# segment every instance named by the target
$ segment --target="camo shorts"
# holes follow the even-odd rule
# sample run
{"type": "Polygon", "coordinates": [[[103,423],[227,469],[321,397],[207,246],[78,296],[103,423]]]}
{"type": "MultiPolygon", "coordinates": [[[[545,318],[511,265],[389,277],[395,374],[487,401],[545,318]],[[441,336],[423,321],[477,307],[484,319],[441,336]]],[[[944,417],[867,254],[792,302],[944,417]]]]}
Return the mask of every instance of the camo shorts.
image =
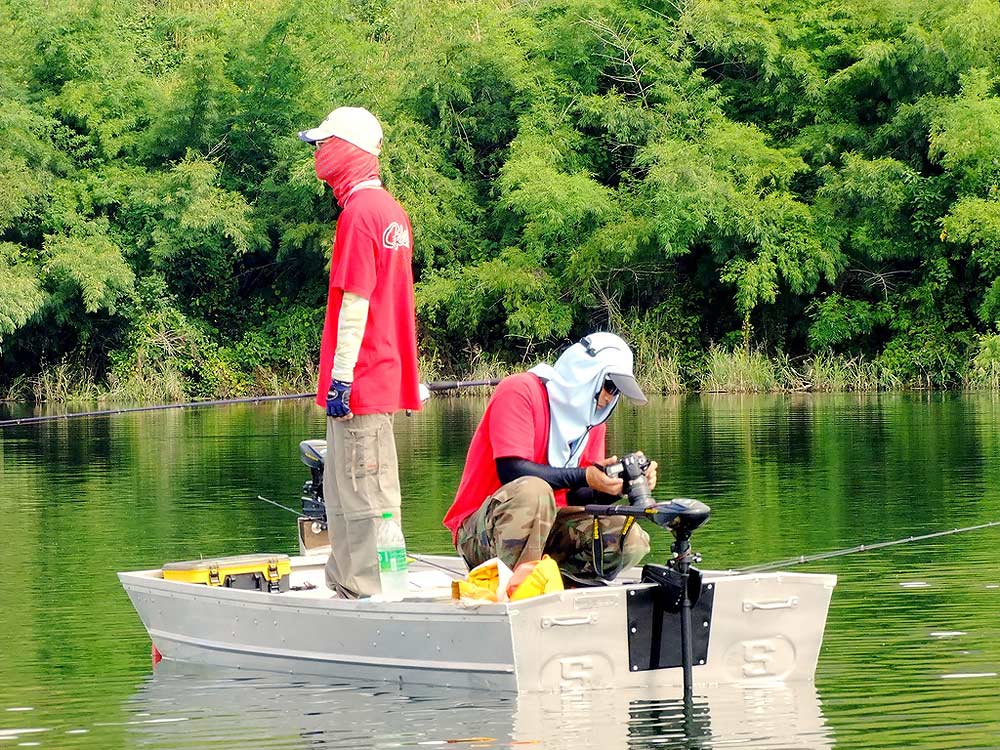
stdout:
{"type": "MultiPolygon", "coordinates": [[[[520,478],[503,486],[485,500],[477,511],[464,520],[458,530],[456,546],[470,568],[496,556],[512,569],[522,562],[538,560],[546,553],[556,560],[563,572],[577,579],[588,580],[598,577],[593,551],[593,517],[580,509],[570,508],[557,508],[551,487],[543,479],[528,476],[520,478]]],[[[649,536],[635,524],[622,539],[622,531],[626,518],[618,516],[598,518],[602,548],[601,562],[605,578],[612,578],[620,571],[638,564],[649,551],[649,536]]]]}

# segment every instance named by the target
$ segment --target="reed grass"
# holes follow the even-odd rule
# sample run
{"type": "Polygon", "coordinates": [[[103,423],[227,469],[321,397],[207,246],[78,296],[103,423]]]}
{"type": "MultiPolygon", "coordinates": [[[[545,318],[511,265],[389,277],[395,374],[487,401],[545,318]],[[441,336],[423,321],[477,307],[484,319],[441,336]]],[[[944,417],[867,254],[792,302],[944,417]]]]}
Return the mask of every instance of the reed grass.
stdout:
{"type": "MultiPolygon", "coordinates": [[[[498,380],[522,369],[497,355],[485,352],[478,348],[472,350],[467,361],[460,366],[444,364],[437,352],[418,352],[418,368],[421,382],[449,381],[498,380]]],[[[439,391],[437,395],[457,396],[484,393],[488,391],[488,387],[484,386],[443,391],[439,391]]]]}
{"type": "Polygon", "coordinates": [[[58,402],[97,401],[102,391],[93,370],[67,357],[56,364],[43,370],[37,375],[26,379],[31,401],[37,402],[58,402]]]}
{"type": "Polygon", "coordinates": [[[317,383],[318,364],[307,363],[294,367],[289,370],[282,370],[272,367],[256,367],[251,374],[251,380],[250,393],[239,394],[256,396],[304,393],[315,391],[317,383]]]}
{"type": "Polygon", "coordinates": [[[24,375],[18,375],[5,385],[0,401],[11,402],[26,402],[30,400],[31,389],[28,376],[24,375]]]}
{"type": "Polygon", "coordinates": [[[698,389],[705,392],[761,393],[788,389],[781,381],[780,370],[777,360],[771,359],[758,350],[745,347],[739,347],[731,351],[713,345],[707,352],[702,366],[696,374],[696,378],[698,389]]]}
{"type": "Polygon", "coordinates": [[[161,365],[153,367],[139,365],[124,372],[113,371],[109,374],[106,390],[100,395],[100,400],[113,401],[123,403],[174,403],[188,400],[188,395],[183,376],[179,370],[168,365],[161,365]]]}
{"type": "Polygon", "coordinates": [[[680,393],[686,390],[681,366],[677,357],[663,341],[663,337],[646,335],[644,329],[640,327],[637,331],[629,329],[629,343],[633,351],[634,361],[633,371],[638,382],[646,393],[680,393]]]}
{"type": "Polygon", "coordinates": [[[809,389],[815,392],[870,392],[904,390],[906,385],[899,376],[876,360],[866,360],[862,357],[849,357],[828,352],[824,352],[807,358],[803,365],[803,374],[809,385],[809,389]]]}
{"type": "MultiPolygon", "coordinates": [[[[904,391],[912,386],[880,361],[825,352],[793,361],[787,354],[769,356],[759,350],[742,347],[730,351],[714,345],[705,354],[701,364],[686,370],[662,338],[647,333],[642,326],[629,327],[629,339],[634,351],[636,378],[646,393],[679,393],[695,390],[705,392],[755,393],[805,391],[826,393],[904,391]]],[[[189,375],[169,362],[131,362],[127,367],[114,368],[103,381],[94,370],[73,359],[66,358],[33,376],[18,376],[9,382],[0,396],[4,401],[65,402],[85,401],[143,404],[181,402],[194,399],[305,393],[315,389],[316,365],[307,362],[284,371],[274,367],[260,367],[249,373],[236,370],[210,385],[192,383],[189,375]]],[[[443,380],[497,380],[541,360],[541,355],[529,363],[513,363],[496,354],[475,350],[463,364],[446,366],[435,356],[422,354],[418,365],[423,382],[443,380]]],[[[1000,391],[1000,335],[982,337],[978,352],[968,366],[962,385],[965,389],[1000,391]]],[[[443,392],[452,395],[489,392],[487,387],[443,392]]]]}

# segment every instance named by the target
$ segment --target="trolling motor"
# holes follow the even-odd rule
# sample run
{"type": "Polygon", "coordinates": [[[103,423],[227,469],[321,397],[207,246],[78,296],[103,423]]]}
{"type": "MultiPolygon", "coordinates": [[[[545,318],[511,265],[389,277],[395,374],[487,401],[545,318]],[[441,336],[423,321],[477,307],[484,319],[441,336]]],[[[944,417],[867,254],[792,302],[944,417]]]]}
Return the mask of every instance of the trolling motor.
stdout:
{"type": "Polygon", "coordinates": [[[314,439],[301,441],[299,445],[301,461],[310,469],[310,478],[304,483],[301,496],[302,512],[298,520],[298,529],[300,553],[304,555],[329,544],[327,533],[327,519],[323,491],[323,474],[327,449],[326,440],[314,439]]]}
{"type": "Polygon", "coordinates": [[[697,500],[682,498],[672,500],[654,514],[654,522],[670,530],[675,537],[671,549],[673,555],[666,566],[650,564],[643,567],[642,581],[658,583],[664,596],[663,607],[666,612],[681,612],[681,640],[684,695],[686,701],[690,701],[693,696],[693,653],[692,610],[699,600],[702,588],[702,572],[692,566],[692,562],[700,562],[702,556],[692,551],[690,541],[691,533],[709,519],[710,507],[697,500]]]}
{"type": "Polygon", "coordinates": [[[668,616],[680,615],[680,660],[683,671],[684,695],[686,702],[693,698],[694,637],[692,630],[692,610],[699,602],[702,590],[702,574],[692,563],[700,562],[700,556],[692,550],[690,540],[692,533],[710,518],[710,507],[698,500],[681,498],[659,503],[654,501],[645,475],[650,463],[642,453],[632,453],[606,469],[609,475],[623,477],[623,491],[629,499],[629,504],[587,504],[584,510],[594,516],[594,563],[599,575],[603,575],[601,558],[603,554],[598,525],[599,516],[627,516],[622,532],[622,540],[637,518],[646,518],[673,534],[672,555],[665,565],[648,564],[643,567],[642,582],[658,584],[638,602],[629,601],[629,648],[631,669],[635,671],[670,666],[670,654],[664,654],[665,635],[669,641],[670,632],[665,632],[664,621],[668,616]]]}

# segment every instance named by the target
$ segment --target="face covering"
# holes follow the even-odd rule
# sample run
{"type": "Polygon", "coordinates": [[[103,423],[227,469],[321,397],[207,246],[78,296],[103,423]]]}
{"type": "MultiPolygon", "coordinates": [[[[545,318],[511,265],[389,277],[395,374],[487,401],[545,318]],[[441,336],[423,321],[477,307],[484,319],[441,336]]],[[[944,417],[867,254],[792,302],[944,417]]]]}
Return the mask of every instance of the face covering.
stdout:
{"type": "Polygon", "coordinates": [[[338,204],[343,208],[352,190],[362,183],[371,183],[375,186],[379,185],[379,162],[377,157],[340,138],[332,137],[317,150],[315,156],[315,169],[318,178],[331,186],[338,204]]]}
{"type": "Polygon", "coordinates": [[[572,345],[559,358],[553,367],[542,363],[529,370],[544,380],[549,399],[550,425],[548,448],[548,462],[553,467],[576,467],[587,444],[590,428],[607,421],[618,402],[619,394],[605,407],[599,410],[596,400],[609,373],[632,374],[633,353],[621,338],[613,334],[600,332],[591,334],[587,337],[589,348],[580,343],[572,345]]]}

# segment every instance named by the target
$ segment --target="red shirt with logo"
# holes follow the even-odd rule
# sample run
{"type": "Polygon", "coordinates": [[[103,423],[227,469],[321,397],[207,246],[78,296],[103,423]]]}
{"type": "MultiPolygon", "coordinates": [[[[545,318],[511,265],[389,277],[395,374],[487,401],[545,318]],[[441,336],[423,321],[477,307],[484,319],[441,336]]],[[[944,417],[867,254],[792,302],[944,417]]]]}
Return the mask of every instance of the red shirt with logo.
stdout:
{"type": "Polygon", "coordinates": [[[419,398],[412,263],[412,230],[408,216],[396,200],[383,188],[360,188],[349,196],[337,223],[331,262],[328,303],[322,339],[316,404],[325,408],[338,337],[338,320],[343,294],[349,292],[369,300],[369,312],[353,380],[350,402],[351,411],[356,414],[389,413],[404,409],[417,410],[422,406],[419,398]]]}
{"type": "MultiPolygon", "coordinates": [[[[463,521],[480,507],[484,500],[502,486],[496,471],[495,460],[501,458],[520,458],[548,466],[549,411],[548,396],[543,381],[532,373],[526,372],[507,377],[498,384],[471,442],[462,478],[454,501],[442,523],[451,530],[454,540],[463,521]]],[[[605,458],[606,423],[602,423],[590,430],[589,438],[578,465],[586,466],[605,458]]],[[[567,489],[554,490],[557,506],[566,506],[567,489]]]]}

